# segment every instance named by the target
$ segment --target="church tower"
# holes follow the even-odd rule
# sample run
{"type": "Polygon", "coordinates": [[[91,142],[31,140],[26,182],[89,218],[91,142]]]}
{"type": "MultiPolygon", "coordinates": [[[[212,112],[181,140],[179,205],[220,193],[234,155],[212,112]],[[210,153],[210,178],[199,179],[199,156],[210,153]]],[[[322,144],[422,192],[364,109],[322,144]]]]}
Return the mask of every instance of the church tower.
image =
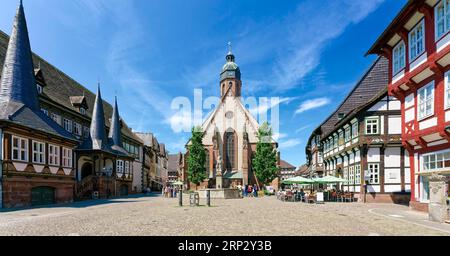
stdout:
{"type": "Polygon", "coordinates": [[[241,90],[242,86],[240,69],[235,62],[235,57],[232,52],[231,43],[228,43],[229,49],[226,59],[227,63],[223,67],[220,77],[221,77],[220,86],[221,94],[221,98],[225,97],[223,96],[241,97],[241,90]]]}

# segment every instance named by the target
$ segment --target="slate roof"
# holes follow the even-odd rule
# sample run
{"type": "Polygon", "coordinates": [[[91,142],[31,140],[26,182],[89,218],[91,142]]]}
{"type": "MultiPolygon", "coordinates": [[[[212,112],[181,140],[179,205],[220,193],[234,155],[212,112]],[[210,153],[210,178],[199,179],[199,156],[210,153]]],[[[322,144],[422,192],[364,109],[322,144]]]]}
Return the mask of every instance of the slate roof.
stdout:
{"type": "Polygon", "coordinates": [[[120,147],[122,147],[122,142],[120,128],[120,118],[118,106],[117,101],[117,97],[115,100],[115,104],[112,117],[112,123],[111,128],[109,132],[109,136],[108,136],[112,141],[113,145],[120,147]]]}
{"type": "Polygon", "coordinates": [[[346,117],[355,109],[365,104],[371,100],[382,91],[386,89],[388,84],[388,60],[383,57],[379,57],[372,65],[348,95],[338,107],[319,127],[323,138],[327,137],[335,128],[339,121],[338,114],[343,113],[346,117]]]}
{"type": "Polygon", "coordinates": [[[286,161],[284,160],[280,160],[280,167],[284,169],[294,169],[297,168],[286,161]]]}
{"type": "MultiPolygon", "coordinates": [[[[39,56],[33,53],[32,55],[35,68],[39,68],[36,64],[40,65],[40,69],[45,78],[46,86],[44,89],[44,93],[39,97],[47,98],[55,103],[64,107],[70,110],[78,113],[78,109],[71,102],[70,97],[77,96],[83,96],[84,94],[88,107],[89,107],[86,112],[88,118],[92,118],[93,108],[96,95],[92,92],[52,65],[39,56]]],[[[7,34],[0,30],[0,72],[3,68],[3,64],[5,59],[9,37],[7,34]]],[[[132,130],[128,127],[126,123],[122,121],[122,134],[131,139],[137,142],[142,143],[139,137],[133,134],[132,130]]],[[[108,128],[110,125],[110,119],[114,108],[107,102],[103,101],[104,112],[105,116],[105,124],[108,128]]]]}
{"type": "Polygon", "coordinates": [[[36,130],[59,137],[71,140],[75,142],[75,138],[42,112],[39,107],[35,76],[39,71],[36,72],[33,66],[31,49],[28,34],[25,16],[21,1],[14,20],[11,40],[5,45],[4,50],[2,68],[2,75],[0,82],[0,120],[36,130]]]}

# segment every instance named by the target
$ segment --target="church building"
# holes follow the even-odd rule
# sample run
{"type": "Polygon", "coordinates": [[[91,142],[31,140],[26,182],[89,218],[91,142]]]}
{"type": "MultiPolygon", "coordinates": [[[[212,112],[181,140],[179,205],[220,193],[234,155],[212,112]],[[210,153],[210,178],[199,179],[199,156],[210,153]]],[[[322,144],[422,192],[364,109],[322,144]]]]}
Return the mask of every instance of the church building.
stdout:
{"type": "MultiPolygon", "coordinates": [[[[201,127],[204,133],[203,143],[206,153],[206,175],[207,179],[201,184],[199,188],[217,188],[216,177],[220,175],[223,179],[222,188],[234,188],[238,186],[257,184],[257,180],[252,169],[252,158],[256,151],[256,145],[258,141],[258,133],[259,125],[257,121],[241,101],[242,91],[241,71],[235,61],[235,57],[230,48],[226,58],[226,62],[220,74],[220,101],[217,107],[204,122],[201,127]]],[[[185,174],[188,169],[188,165],[187,161],[189,153],[187,151],[183,166],[185,174]]],[[[187,179],[187,175],[182,175],[186,185],[190,185],[187,179]]],[[[272,139],[273,148],[277,148],[278,144],[272,139]]]]}

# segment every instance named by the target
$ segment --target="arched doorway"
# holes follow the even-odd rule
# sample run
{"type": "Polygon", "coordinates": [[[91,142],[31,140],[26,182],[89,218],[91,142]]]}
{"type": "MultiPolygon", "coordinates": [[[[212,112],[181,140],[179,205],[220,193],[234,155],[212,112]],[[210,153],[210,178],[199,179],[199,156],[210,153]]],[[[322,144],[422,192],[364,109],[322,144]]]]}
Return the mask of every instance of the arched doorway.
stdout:
{"type": "Polygon", "coordinates": [[[128,196],[128,187],[129,189],[128,185],[122,184],[120,187],[120,196],[128,196]]]}
{"type": "Polygon", "coordinates": [[[91,163],[84,163],[81,170],[81,180],[82,180],[89,176],[93,175],[93,167],[91,163]]]}
{"type": "Polygon", "coordinates": [[[37,206],[54,204],[55,202],[55,188],[51,187],[41,186],[43,187],[38,187],[32,188],[31,193],[31,205],[33,206],[37,206]]]}

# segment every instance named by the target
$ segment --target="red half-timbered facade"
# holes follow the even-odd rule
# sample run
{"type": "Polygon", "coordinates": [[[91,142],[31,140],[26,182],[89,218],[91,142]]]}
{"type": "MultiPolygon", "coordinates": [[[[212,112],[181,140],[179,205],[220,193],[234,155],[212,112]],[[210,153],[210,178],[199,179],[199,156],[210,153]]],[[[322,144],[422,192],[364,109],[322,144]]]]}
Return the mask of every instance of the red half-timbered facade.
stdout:
{"type": "Polygon", "coordinates": [[[411,207],[420,210],[427,211],[429,200],[429,186],[428,177],[435,172],[447,177],[447,185],[450,178],[450,57],[450,0],[410,0],[386,29],[369,51],[368,54],[376,54],[386,57],[389,61],[389,94],[401,100],[402,124],[402,143],[409,154],[411,181],[411,207]]]}

